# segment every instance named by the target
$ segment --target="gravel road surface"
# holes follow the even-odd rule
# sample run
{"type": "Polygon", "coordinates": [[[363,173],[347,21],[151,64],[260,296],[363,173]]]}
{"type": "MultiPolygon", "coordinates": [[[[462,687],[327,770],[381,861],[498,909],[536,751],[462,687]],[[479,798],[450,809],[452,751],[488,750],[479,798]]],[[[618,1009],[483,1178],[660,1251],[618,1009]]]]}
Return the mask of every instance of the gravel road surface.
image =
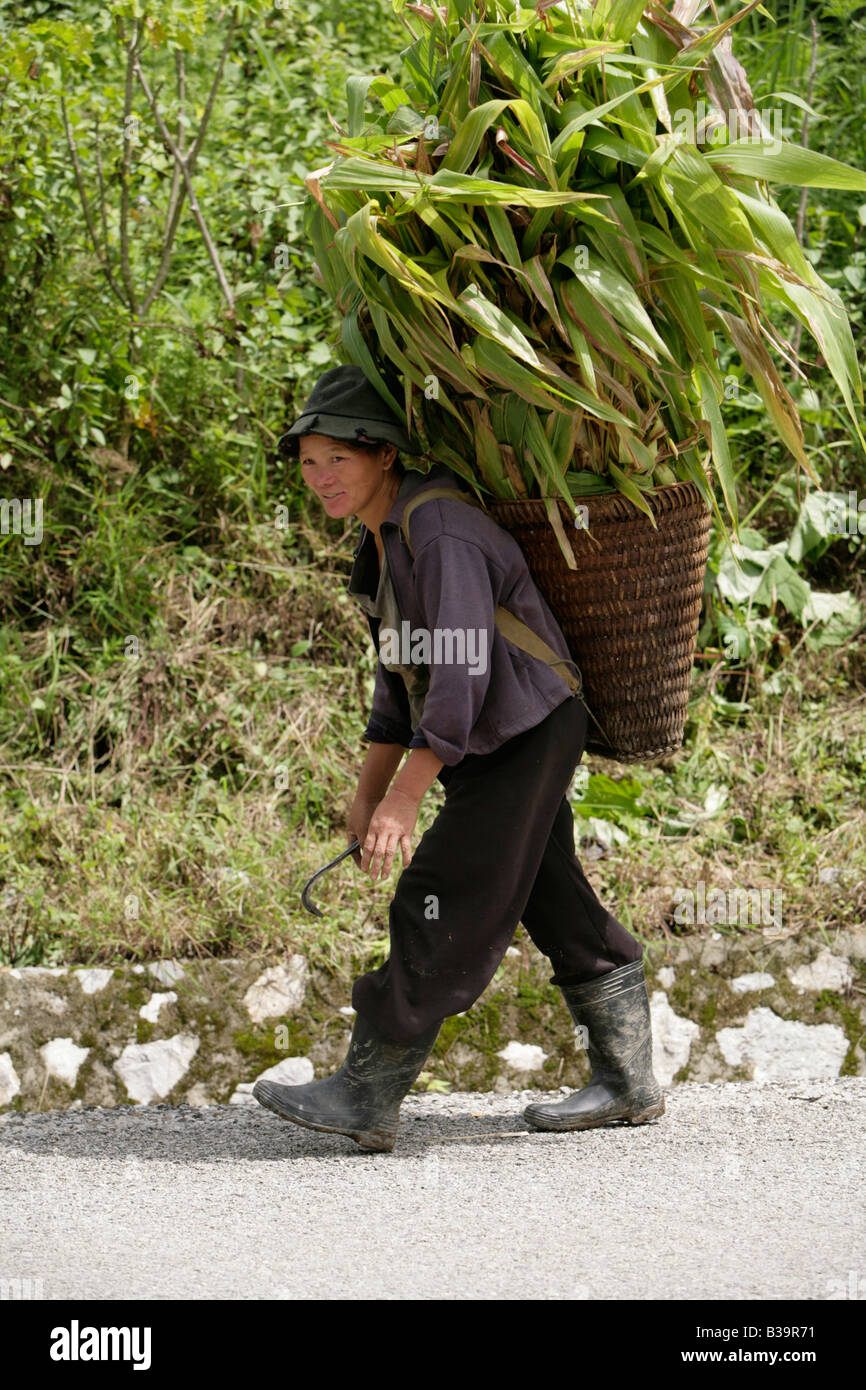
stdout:
{"type": "Polygon", "coordinates": [[[682,1084],[667,1091],[667,1114],[651,1125],[561,1135],[528,1131],[520,1110],[541,1092],[409,1096],[393,1154],[365,1154],[349,1139],[305,1131],[256,1106],[158,1106],[4,1115],[0,1121],[0,1280],[39,1279],[44,1299],[687,1299],[866,1299],[866,1077],[823,1082],[682,1084]]]}

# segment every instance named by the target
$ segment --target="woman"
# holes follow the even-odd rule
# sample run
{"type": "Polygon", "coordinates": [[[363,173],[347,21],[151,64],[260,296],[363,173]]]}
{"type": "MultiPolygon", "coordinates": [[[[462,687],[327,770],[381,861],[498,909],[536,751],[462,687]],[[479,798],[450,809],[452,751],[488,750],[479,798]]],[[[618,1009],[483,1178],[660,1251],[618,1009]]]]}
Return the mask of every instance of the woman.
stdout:
{"type": "Polygon", "coordinates": [[[422,1069],[445,1017],[468,1009],[487,987],[521,920],[533,941],[550,959],[570,1013],[585,1032],[592,1073],[588,1085],[562,1101],[530,1105],[523,1114],[534,1128],[571,1131],[619,1121],[642,1123],[664,1112],[664,1099],[652,1070],[649,1012],[641,946],[599,902],[574,855],[573,818],[566,795],[586,742],[587,720],[562,632],[535,586],[517,543],[463,492],[453,471],[437,465],[426,475],[402,468],[398,451],[418,452],[359,368],[342,366],[325,371],[280,448],[299,455],[303,479],[332,518],[358,517],[363,524],[348,589],[365,610],[379,654],[366,755],[348,822],[348,838],[360,840],[360,865],[374,879],[388,876],[399,848],[404,866],[389,910],[390,956],[383,967],[356,980],[351,998],[357,1016],[346,1060],[335,1075],[300,1087],[258,1081],[253,1093],[264,1106],[304,1127],[349,1135],[367,1150],[390,1150],[394,1146],[401,1102],[422,1069]],[[413,854],[412,837],[421,800],[436,778],[445,786],[445,802],[413,854]]]}

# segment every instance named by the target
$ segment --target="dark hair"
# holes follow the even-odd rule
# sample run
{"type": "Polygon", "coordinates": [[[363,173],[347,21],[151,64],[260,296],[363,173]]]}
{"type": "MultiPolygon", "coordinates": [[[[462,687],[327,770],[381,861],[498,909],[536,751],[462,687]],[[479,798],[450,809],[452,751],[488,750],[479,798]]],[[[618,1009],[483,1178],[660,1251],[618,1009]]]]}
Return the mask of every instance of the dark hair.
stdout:
{"type": "MultiPolygon", "coordinates": [[[[356,440],[351,442],[352,447],[369,454],[375,453],[385,444],[389,444],[389,441],[374,441],[366,440],[364,441],[356,440]]],[[[399,449],[395,455],[390,467],[395,476],[402,477],[405,475],[406,469],[400,458],[399,449]]]]}

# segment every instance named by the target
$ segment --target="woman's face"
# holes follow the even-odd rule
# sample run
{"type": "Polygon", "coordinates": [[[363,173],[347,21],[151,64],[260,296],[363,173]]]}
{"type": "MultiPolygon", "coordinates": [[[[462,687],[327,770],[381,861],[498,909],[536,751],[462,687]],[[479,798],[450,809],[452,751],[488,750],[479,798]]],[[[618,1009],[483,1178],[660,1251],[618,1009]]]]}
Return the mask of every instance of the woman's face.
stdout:
{"type": "Polygon", "coordinates": [[[375,450],[359,449],[346,442],[317,434],[302,435],[299,442],[299,455],[303,478],[307,486],[319,497],[327,514],[332,517],[361,516],[378,511],[395,493],[395,476],[390,466],[397,452],[395,445],[382,444],[375,450]]]}

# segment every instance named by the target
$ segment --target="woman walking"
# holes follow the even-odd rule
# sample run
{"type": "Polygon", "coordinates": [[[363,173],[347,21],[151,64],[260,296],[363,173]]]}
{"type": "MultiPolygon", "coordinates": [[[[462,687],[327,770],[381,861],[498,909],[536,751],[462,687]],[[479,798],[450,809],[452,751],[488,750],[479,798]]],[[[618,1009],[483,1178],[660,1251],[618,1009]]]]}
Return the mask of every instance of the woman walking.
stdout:
{"type": "Polygon", "coordinates": [[[358,368],[343,366],[324,372],[280,448],[299,457],[304,480],[331,517],[357,516],[363,524],[348,589],[365,610],[379,655],[365,757],[346,831],[361,843],[360,863],[373,879],[388,876],[399,849],[404,866],[389,910],[390,955],[383,967],[356,980],[351,999],[357,1015],[347,1057],[334,1075],[300,1087],[258,1081],[253,1093],[262,1105],[303,1127],[349,1135],[367,1150],[390,1150],[394,1146],[401,1102],[424,1066],[445,1017],[469,1009],[489,983],[521,920],[533,942],[550,960],[572,1019],[584,1028],[592,1074],[587,1085],[561,1101],[529,1105],[523,1116],[535,1129],[577,1130],[615,1122],[643,1123],[663,1113],[665,1099],[653,1074],[650,1019],[640,943],[601,905],[576,859],[568,789],[586,742],[587,716],[564,638],[512,537],[480,509],[452,471],[438,464],[426,474],[403,468],[399,454],[419,452],[358,368]],[[413,853],[412,838],[421,799],[437,777],[445,789],[444,803],[413,853]]]}

